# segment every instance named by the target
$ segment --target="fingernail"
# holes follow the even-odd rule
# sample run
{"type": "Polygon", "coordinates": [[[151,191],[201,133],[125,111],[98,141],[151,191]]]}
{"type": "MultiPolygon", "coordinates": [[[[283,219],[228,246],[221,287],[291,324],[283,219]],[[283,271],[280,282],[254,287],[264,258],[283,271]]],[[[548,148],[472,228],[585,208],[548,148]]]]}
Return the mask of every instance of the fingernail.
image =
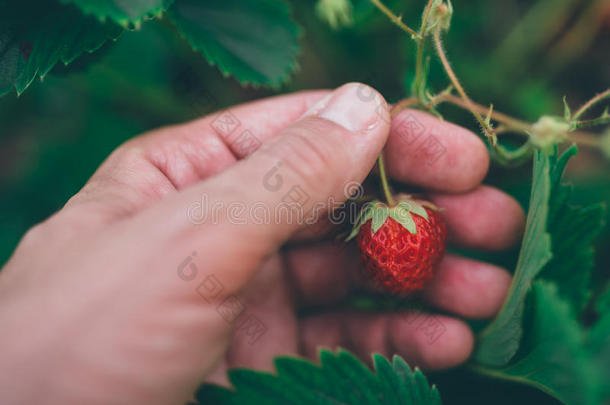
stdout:
{"type": "Polygon", "coordinates": [[[369,130],[375,127],[381,119],[387,116],[387,105],[384,99],[373,89],[369,86],[359,83],[350,83],[340,87],[312,107],[305,115],[310,116],[314,115],[331,121],[351,131],[369,130]]]}

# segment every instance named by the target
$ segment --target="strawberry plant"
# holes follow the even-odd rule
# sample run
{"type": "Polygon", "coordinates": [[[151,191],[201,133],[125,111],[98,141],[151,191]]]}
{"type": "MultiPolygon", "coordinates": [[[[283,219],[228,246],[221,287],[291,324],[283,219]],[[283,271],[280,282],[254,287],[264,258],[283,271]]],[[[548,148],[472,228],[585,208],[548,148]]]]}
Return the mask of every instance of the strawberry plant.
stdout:
{"type": "MultiPolygon", "coordinates": [[[[607,58],[591,64],[586,43],[608,24],[610,12],[604,1],[585,2],[582,12],[570,14],[577,1],[540,0],[511,21],[514,30],[502,38],[491,57],[479,52],[478,44],[464,40],[479,8],[489,15],[496,2],[335,0],[302,3],[277,0],[142,0],[130,2],[114,0],[0,0],[0,92],[6,129],[19,102],[40,113],[20,134],[46,130],[51,117],[58,118],[53,108],[43,109],[40,104],[61,105],[63,97],[71,97],[71,115],[54,128],[57,133],[70,132],[80,122],[74,116],[88,117],[79,131],[93,134],[79,148],[103,154],[138,129],[200,115],[228,104],[236,97],[248,98],[252,89],[291,90],[312,83],[326,85],[333,80],[315,82],[311,76],[322,75],[325,53],[312,57],[310,48],[301,49],[306,63],[299,71],[299,42],[318,40],[329,59],[340,48],[337,64],[341,69],[353,68],[353,79],[380,83],[397,101],[392,108],[392,116],[409,107],[476,129],[485,141],[494,163],[493,181],[520,196],[527,209],[526,227],[518,251],[504,261],[512,265],[513,281],[499,313],[490,322],[475,322],[476,342],[473,357],[457,370],[426,375],[396,355],[391,361],[371,352],[373,370],[345,350],[321,350],[319,364],[292,357],[276,357],[274,374],[241,368],[229,371],[230,389],[204,383],[194,396],[199,403],[322,404],[435,404],[459,402],[465,397],[477,404],[474,393],[485,389],[549,403],[598,404],[610,402],[610,290],[607,251],[594,249],[599,236],[608,243],[605,205],[590,202],[610,198],[608,183],[571,186],[563,177],[579,147],[603,168],[602,156],[610,157],[609,113],[610,89],[588,87],[576,96],[555,94],[541,77],[528,78],[542,49],[548,50],[548,62],[542,70],[550,75],[585,53],[588,59],[580,71],[608,64],[607,58]],[[471,51],[475,61],[465,73],[457,62],[471,51]],[[571,18],[574,29],[565,34],[555,28],[571,18]],[[209,78],[214,73],[203,60],[223,74],[220,84],[209,78]],[[497,105],[523,114],[518,118],[497,110],[497,105]],[[118,110],[137,111],[137,119],[128,119],[118,110]],[[385,81],[396,75],[403,87],[385,81]],[[331,41],[345,41],[346,46],[332,48],[331,41]],[[107,88],[116,89],[117,98],[109,98],[107,88]],[[191,60],[186,69],[179,62],[180,58],[191,60]],[[76,73],[69,80],[63,77],[72,68],[76,73]],[[482,104],[470,93],[487,98],[482,104]],[[188,88],[177,96],[175,86],[188,88]],[[526,74],[514,66],[529,66],[526,74]],[[129,98],[138,91],[141,99],[129,98]],[[514,179],[528,178],[516,185],[514,179]],[[147,45],[155,52],[143,52],[147,45]],[[375,59],[381,54],[390,60],[375,59]]],[[[434,270],[445,250],[446,231],[442,206],[436,207],[422,199],[393,192],[381,155],[371,179],[381,184],[381,193],[363,206],[347,240],[355,239],[370,277],[391,296],[410,297],[434,277],[434,270]]],[[[60,160],[86,174],[91,168],[81,159],[76,159],[60,147],[53,147],[41,171],[60,160]]],[[[15,242],[10,228],[20,229],[33,220],[17,216],[7,219],[0,233],[4,251],[15,242]]],[[[54,210],[63,197],[43,192],[38,201],[39,217],[54,210]]],[[[487,20],[486,31],[476,37],[484,50],[496,27],[487,20]]],[[[365,302],[368,309],[379,309],[384,301],[361,296],[347,303],[365,302]]],[[[24,182],[42,189],[58,176],[34,180],[24,175],[24,182]]],[[[77,174],[63,179],[66,194],[83,179],[77,174]]],[[[3,201],[3,212],[15,211],[17,199],[3,201]]],[[[27,195],[28,188],[13,188],[18,198],[27,195]]]]}

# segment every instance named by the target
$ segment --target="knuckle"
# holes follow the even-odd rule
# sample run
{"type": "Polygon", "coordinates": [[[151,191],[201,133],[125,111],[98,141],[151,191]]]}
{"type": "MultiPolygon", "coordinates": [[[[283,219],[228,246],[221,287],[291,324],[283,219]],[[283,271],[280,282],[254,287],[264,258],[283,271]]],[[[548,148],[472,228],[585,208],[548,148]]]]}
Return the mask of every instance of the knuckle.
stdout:
{"type": "Polygon", "coordinates": [[[46,233],[45,224],[41,223],[34,226],[28,230],[26,232],[22,238],[19,244],[21,248],[35,246],[42,242],[46,233]]]}
{"type": "Polygon", "coordinates": [[[332,136],[316,136],[311,127],[296,127],[288,130],[282,138],[282,142],[276,150],[276,153],[280,154],[285,162],[302,181],[309,185],[319,185],[328,178],[329,173],[334,173],[345,159],[343,149],[332,143],[332,136]]]}
{"type": "Polygon", "coordinates": [[[63,232],[52,224],[55,215],[35,225],[26,231],[20,241],[16,251],[24,250],[29,251],[44,247],[47,247],[51,244],[53,244],[63,238],[63,232]]]}
{"type": "Polygon", "coordinates": [[[51,217],[29,229],[22,238],[19,244],[20,248],[24,248],[29,249],[35,247],[52,245],[56,246],[83,236],[89,229],[87,222],[70,212],[74,210],[64,209],[51,216],[51,217]]]}
{"type": "Polygon", "coordinates": [[[142,161],[144,155],[144,151],[133,139],[123,144],[113,151],[109,156],[107,160],[106,164],[113,167],[130,167],[134,165],[138,162],[142,161]]]}

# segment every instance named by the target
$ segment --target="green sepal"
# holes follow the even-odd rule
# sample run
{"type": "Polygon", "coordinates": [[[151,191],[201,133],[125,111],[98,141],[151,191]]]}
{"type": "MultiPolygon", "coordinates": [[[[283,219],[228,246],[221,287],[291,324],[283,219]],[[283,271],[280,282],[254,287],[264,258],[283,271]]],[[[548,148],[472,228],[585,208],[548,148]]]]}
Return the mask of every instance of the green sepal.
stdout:
{"type": "Polygon", "coordinates": [[[416,226],[411,214],[409,210],[403,206],[399,205],[394,208],[390,211],[390,217],[399,223],[405,228],[412,234],[416,234],[416,226]]]}
{"type": "Polygon", "coordinates": [[[398,204],[390,208],[385,204],[379,201],[372,201],[364,206],[356,218],[353,229],[345,240],[346,242],[351,240],[356,237],[360,229],[367,221],[372,220],[371,229],[371,233],[374,234],[380,229],[389,217],[393,219],[400,224],[412,234],[417,234],[417,229],[412,214],[416,214],[428,221],[429,217],[427,212],[423,205],[409,199],[398,201],[398,204]]]}
{"type": "Polygon", "coordinates": [[[368,220],[372,218],[373,214],[373,207],[379,202],[373,202],[371,203],[367,203],[360,212],[356,218],[353,229],[349,235],[345,240],[346,242],[351,240],[356,237],[362,225],[364,225],[368,220]]]}
{"type": "Polygon", "coordinates": [[[401,201],[397,206],[405,209],[409,212],[415,213],[416,214],[422,217],[427,221],[429,220],[428,214],[424,207],[421,205],[413,201],[401,201]]]}
{"type": "Polygon", "coordinates": [[[372,234],[375,234],[381,227],[385,222],[390,214],[390,210],[387,206],[383,205],[382,207],[381,205],[372,209],[372,223],[371,228],[372,234]]]}
{"type": "Polygon", "coordinates": [[[567,97],[565,96],[563,97],[564,111],[564,120],[565,118],[566,122],[570,122],[572,117],[571,110],[567,102],[567,97]]]}

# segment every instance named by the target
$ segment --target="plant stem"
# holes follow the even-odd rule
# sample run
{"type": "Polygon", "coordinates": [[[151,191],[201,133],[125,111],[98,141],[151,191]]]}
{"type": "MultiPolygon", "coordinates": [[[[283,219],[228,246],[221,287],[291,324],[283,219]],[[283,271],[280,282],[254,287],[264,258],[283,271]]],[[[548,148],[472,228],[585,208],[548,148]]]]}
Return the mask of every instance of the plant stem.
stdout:
{"type": "Polygon", "coordinates": [[[423,60],[424,40],[423,38],[417,42],[417,47],[415,72],[415,76],[412,89],[412,94],[416,96],[421,100],[423,99],[423,72],[423,60]]]}
{"type": "Polygon", "coordinates": [[[588,101],[579,108],[574,114],[572,118],[575,121],[579,119],[584,113],[597,103],[607,98],[610,98],[610,89],[608,89],[603,92],[595,96],[588,101]]]}
{"type": "MultiPolygon", "coordinates": [[[[455,96],[449,92],[443,92],[430,99],[426,104],[423,81],[423,57],[425,41],[425,30],[430,11],[434,0],[428,0],[422,19],[420,31],[416,32],[402,22],[402,18],[394,14],[379,0],[370,0],[375,6],[404,31],[410,34],[417,43],[416,64],[415,78],[412,87],[413,96],[398,103],[391,109],[391,117],[395,116],[401,110],[412,105],[419,105],[429,110],[440,103],[448,102],[471,112],[494,147],[497,142],[497,133],[512,131],[523,133],[529,136],[532,124],[496,111],[491,111],[490,118],[503,125],[495,130],[481,115],[490,113],[490,109],[471,100],[459,81],[449,62],[441,41],[441,28],[438,24],[432,33],[436,50],[445,71],[460,97],[455,96]]],[[[589,100],[576,111],[572,118],[574,129],[590,126],[610,123],[610,118],[605,115],[595,119],[578,121],[576,120],[593,106],[601,101],[610,97],[610,88],[589,100]]],[[[589,133],[581,131],[571,131],[570,139],[584,146],[599,148],[600,142],[596,137],[589,133]]],[[[390,205],[394,203],[390,191],[381,154],[378,159],[384,193],[390,205]]]]}
{"type": "Polygon", "coordinates": [[[431,8],[432,4],[435,0],[428,0],[422,19],[422,23],[420,27],[420,34],[423,40],[423,34],[427,24],[427,22],[431,8]]]}
{"type": "Polygon", "coordinates": [[[425,44],[425,38],[424,31],[426,27],[428,18],[432,4],[434,0],[429,0],[427,4],[423,14],[422,21],[419,32],[420,37],[417,41],[416,61],[415,68],[415,76],[413,84],[412,93],[416,96],[422,101],[424,96],[424,88],[423,84],[424,80],[423,75],[423,56],[425,44]]]}
{"type": "Polygon", "coordinates": [[[391,207],[395,205],[395,202],[392,196],[390,189],[389,184],[386,173],[383,157],[383,152],[378,155],[378,163],[381,182],[384,195],[389,206],[391,207]]]}
{"type": "Polygon", "coordinates": [[[370,0],[375,6],[387,16],[390,20],[404,31],[416,38],[418,38],[421,36],[417,32],[403,23],[401,17],[396,15],[390,10],[379,0],[370,0]]]}
{"type": "Polygon", "coordinates": [[[572,122],[572,126],[574,129],[590,127],[594,126],[607,124],[610,123],[610,116],[603,116],[598,118],[589,120],[578,121],[574,121],[572,122]]]}
{"type": "Polygon", "coordinates": [[[474,104],[465,91],[454,72],[448,60],[441,41],[440,34],[441,28],[439,24],[434,31],[433,37],[437,53],[442,64],[450,80],[463,100],[467,108],[473,115],[481,127],[485,134],[491,141],[494,146],[496,142],[493,129],[483,119],[479,112],[474,108],[474,104]]]}
{"type": "Polygon", "coordinates": [[[419,99],[415,97],[411,97],[401,101],[393,106],[390,112],[390,116],[393,117],[399,112],[405,108],[415,105],[419,104],[419,99]]]}
{"type": "MultiPolygon", "coordinates": [[[[464,100],[450,93],[446,93],[439,96],[433,100],[433,103],[429,103],[426,107],[433,107],[443,102],[448,102],[465,109],[473,109],[481,114],[485,114],[489,111],[488,107],[478,104],[471,100],[469,106],[464,100]]],[[[530,130],[531,124],[514,118],[500,112],[494,110],[491,116],[493,120],[503,124],[510,129],[525,132],[530,130]]]]}
{"type": "Polygon", "coordinates": [[[499,144],[493,149],[493,153],[497,161],[501,164],[507,166],[514,165],[518,165],[522,163],[529,158],[530,158],[534,147],[529,140],[517,148],[513,150],[509,150],[499,144]]]}
{"type": "MultiPolygon", "coordinates": [[[[492,114],[492,119],[502,124],[505,127],[497,127],[496,133],[508,131],[515,131],[527,134],[531,129],[531,124],[527,122],[517,119],[500,112],[494,110],[492,114]]],[[[574,131],[569,134],[570,139],[580,145],[594,148],[598,148],[600,144],[599,138],[592,134],[584,131],[574,131]]],[[[448,102],[461,108],[468,109],[464,101],[460,98],[448,93],[446,93],[434,98],[434,100],[425,107],[432,107],[444,102],[448,102]]],[[[472,107],[482,114],[488,110],[485,106],[472,102],[472,107]]]]}

